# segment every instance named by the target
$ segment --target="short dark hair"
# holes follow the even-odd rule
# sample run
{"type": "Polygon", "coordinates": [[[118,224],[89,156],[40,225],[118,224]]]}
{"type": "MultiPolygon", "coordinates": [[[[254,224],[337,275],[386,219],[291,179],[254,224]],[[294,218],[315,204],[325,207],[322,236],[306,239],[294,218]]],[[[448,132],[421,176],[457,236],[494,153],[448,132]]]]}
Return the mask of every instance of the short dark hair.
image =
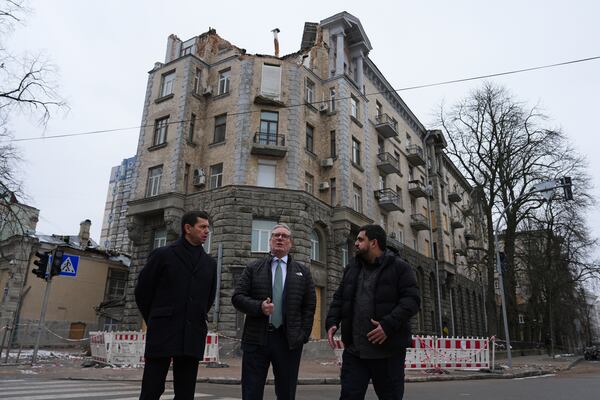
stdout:
{"type": "Polygon", "coordinates": [[[209,218],[208,214],[204,211],[197,210],[193,210],[193,211],[186,212],[183,216],[181,222],[181,235],[183,236],[185,235],[185,231],[184,226],[187,224],[193,226],[197,223],[197,219],[199,218],[209,220],[209,218]]]}
{"type": "Polygon", "coordinates": [[[385,231],[380,225],[372,224],[368,224],[370,225],[365,225],[359,228],[359,232],[364,230],[366,237],[370,240],[377,240],[378,245],[381,250],[385,250],[387,243],[387,236],[385,231]]]}

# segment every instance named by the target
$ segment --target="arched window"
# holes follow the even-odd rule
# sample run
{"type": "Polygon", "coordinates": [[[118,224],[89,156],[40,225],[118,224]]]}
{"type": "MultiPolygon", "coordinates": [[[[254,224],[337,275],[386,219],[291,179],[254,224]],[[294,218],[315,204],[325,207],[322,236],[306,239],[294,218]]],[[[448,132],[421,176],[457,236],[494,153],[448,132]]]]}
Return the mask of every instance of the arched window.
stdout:
{"type": "Polygon", "coordinates": [[[317,261],[321,261],[321,257],[320,240],[318,233],[314,230],[312,230],[309,238],[311,245],[311,249],[310,256],[311,260],[317,261]]]}

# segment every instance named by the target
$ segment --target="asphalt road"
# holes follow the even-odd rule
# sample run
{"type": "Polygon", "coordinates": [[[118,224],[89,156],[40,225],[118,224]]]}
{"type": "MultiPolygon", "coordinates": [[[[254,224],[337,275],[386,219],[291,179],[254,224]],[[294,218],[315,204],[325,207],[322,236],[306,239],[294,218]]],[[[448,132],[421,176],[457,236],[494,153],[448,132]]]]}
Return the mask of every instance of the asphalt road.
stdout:
{"type": "MultiPolygon", "coordinates": [[[[500,379],[415,383],[406,384],[405,400],[485,400],[512,400],[516,399],[533,400],[600,400],[600,361],[590,362],[582,361],[572,369],[556,375],[510,380],[500,379]]],[[[33,375],[13,378],[0,379],[0,400],[46,400],[69,399],[102,400],[136,400],[139,393],[139,383],[131,382],[101,381],[69,381],[36,379],[33,375]]],[[[234,400],[241,399],[241,388],[236,385],[221,385],[198,383],[196,393],[197,398],[205,400],[234,400]]],[[[339,385],[300,385],[298,389],[297,398],[310,400],[335,399],[339,398],[339,385]]],[[[275,400],[273,386],[268,385],[265,391],[265,400],[275,400]]],[[[173,393],[169,384],[163,399],[173,399],[173,393]]],[[[377,399],[374,391],[369,387],[366,399],[377,399]]]]}

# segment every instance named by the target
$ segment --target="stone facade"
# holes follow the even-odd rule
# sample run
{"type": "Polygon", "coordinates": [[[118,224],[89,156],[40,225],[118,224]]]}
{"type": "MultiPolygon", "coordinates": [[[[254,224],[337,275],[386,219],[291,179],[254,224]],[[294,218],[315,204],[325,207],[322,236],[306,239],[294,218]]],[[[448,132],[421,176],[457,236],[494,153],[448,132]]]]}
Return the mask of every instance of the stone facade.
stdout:
{"type": "Polygon", "coordinates": [[[135,157],[131,157],[123,160],[121,164],[112,168],[109,183],[101,231],[100,244],[105,249],[129,254],[131,250],[126,224],[126,219],[127,203],[130,199],[132,182],[135,163],[135,157]]]}
{"type": "Polygon", "coordinates": [[[153,246],[178,237],[180,220],[185,210],[196,208],[207,210],[213,222],[209,250],[219,261],[222,273],[218,307],[213,326],[225,335],[240,335],[241,316],[232,309],[230,298],[237,275],[247,262],[264,255],[260,242],[265,223],[288,222],[294,231],[294,253],[298,259],[310,265],[317,285],[319,306],[312,337],[324,336],[323,319],[348,257],[353,255],[353,243],[359,227],[367,223],[380,223],[390,235],[390,243],[418,272],[424,300],[421,313],[414,323],[418,333],[439,333],[442,324],[449,328],[449,334],[483,335],[481,289],[466,249],[485,246],[474,233],[480,222],[472,190],[444,153],[445,142],[440,131],[426,130],[368,57],[371,45],[358,19],[344,12],[323,20],[303,36],[303,49],[287,56],[251,55],[221,38],[212,30],[184,42],[173,35],[169,36],[165,63],[156,63],[149,75],[134,176],[133,193],[128,212],[129,235],[134,243],[132,272],[129,284],[126,318],[132,329],[142,324],[133,299],[134,280],[153,246]]]}

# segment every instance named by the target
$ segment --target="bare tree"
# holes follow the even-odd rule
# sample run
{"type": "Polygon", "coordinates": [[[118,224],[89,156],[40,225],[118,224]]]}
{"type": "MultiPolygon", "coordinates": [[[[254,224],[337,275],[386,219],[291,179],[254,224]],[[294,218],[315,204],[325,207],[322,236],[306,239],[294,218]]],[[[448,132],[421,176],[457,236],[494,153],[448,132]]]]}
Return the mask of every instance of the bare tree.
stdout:
{"type": "Polygon", "coordinates": [[[14,214],[15,197],[24,197],[16,171],[20,159],[18,149],[13,145],[11,132],[7,128],[11,116],[22,114],[37,118],[42,125],[46,123],[54,111],[66,108],[66,104],[56,91],[57,85],[55,81],[56,69],[41,55],[16,55],[11,53],[5,44],[7,37],[12,34],[16,26],[23,24],[24,17],[30,13],[27,0],[0,0],[0,216],[4,222],[11,221],[18,221],[18,216],[14,214]]]}
{"type": "Polygon", "coordinates": [[[441,108],[439,122],[448,139],[448,154],[463,173],[471,185],[481,193],[482,206],[486,224],[488,249],[486,310],[487,308],[489,334],[498,333],[494,286],[495,259],[494,236],[495,224],[501,212],[505,211],[506,218],[502,221],[504,250],[506,263],[505,285],[509,326],[516,327],[518,320],[516,286],[516,270],[514,266],[515,236],[519,223],[531,212],[542,205],[538,202],[532,202],[529,193],[533,185],[546,177],[555,176],[560,169],[564,137],[559,131],[543,128],[546,118],[536,107],[529,108],[514,99],[507,90],[486,82],[480,89],[474,91],[467,97],[448,110],[441,108]]]}

